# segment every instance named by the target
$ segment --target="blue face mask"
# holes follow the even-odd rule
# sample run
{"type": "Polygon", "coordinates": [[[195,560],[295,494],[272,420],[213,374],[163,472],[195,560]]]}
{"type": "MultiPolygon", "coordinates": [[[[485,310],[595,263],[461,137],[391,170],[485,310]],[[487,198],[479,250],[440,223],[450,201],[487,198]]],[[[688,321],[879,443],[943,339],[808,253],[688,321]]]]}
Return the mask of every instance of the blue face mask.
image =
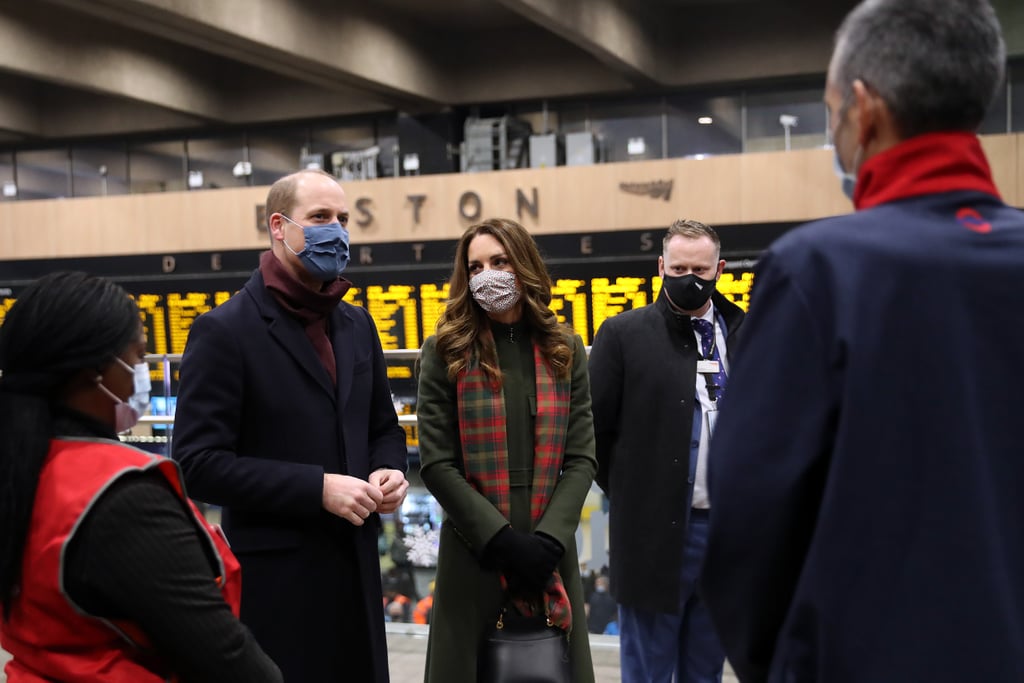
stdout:
{"type": "Polygon", "coordinates": [[[300,259],[308,273],[313,277],[322,282],[334,280],[343,272],[349,261],[349,232],[338,222],[322,225],[303,226],[281,213],[282,218],[299,227],[303,230],[305,241],[303,249],[297,253],[284,240],[284,245],[289,251],[300,259]]]}
{"type": "Polygon", "coordinates": [[[842,190],[845,196],[852,201],[855,190],[857,178],[855,174],[848,172],[844,169],[838,153],[838,148],[834,147],[834,161],[833,159],[834,172],[840,181],[842,190]]]}
{"type": "MultiPolygon", "coordinates": [[[[845,169],[839,155],[838,146],[835,141],[839,138],[839,127],[838,125],[832,135],[834,156],[833,161],[834,172],[840,181],[842,190],[845,196],[852,201],[854,196],[857,180],[857,173],[861,158],[863,154],[863,148],[858,144],[855,153],[853,163],[853,167],[849,172],[845,169]]],[[[845,115],[840,112],[840,116],[845,115]]],[[[844,107],[843,112],[846,111],[844,107]]]]}

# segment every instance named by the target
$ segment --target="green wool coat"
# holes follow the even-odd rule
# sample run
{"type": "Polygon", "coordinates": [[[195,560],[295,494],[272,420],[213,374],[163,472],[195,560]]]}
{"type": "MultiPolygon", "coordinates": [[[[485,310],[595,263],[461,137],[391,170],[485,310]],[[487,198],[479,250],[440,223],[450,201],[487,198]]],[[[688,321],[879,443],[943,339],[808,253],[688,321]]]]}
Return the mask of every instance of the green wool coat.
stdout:
{"type": "MultiPolygon", "coordinates": [[[[529,503],[532,479],[533,445],[536,398],[533,353],[526,328],[520,323],[512,327],[493,323],[493,330],[503,377],[511,487],[511,519],[506,519],[484,496],[471,487],[463,474],[455,381],[448,381],[445,361],[437,354],[434,336],[426,340],[421,355],[417,409],[422,480],[444,509],[433,607],[427,651],[425,679],[426,683],[475,683],[480,639],[493,627],[503,598],[498,573],[481,569],[479,559],[488,542],[507,524],[524,531],[531,528],[529,503]]],[[[575,540],[581,509],[597,468],[586,355],[582,340],[576,335],[572,375],[571,398],[562,475],[535,529],[556,538],[566,550],[559,567],[572,607],[573,619],[570,647],[574,683],[593,683],[594,678],[575,540]]]]}

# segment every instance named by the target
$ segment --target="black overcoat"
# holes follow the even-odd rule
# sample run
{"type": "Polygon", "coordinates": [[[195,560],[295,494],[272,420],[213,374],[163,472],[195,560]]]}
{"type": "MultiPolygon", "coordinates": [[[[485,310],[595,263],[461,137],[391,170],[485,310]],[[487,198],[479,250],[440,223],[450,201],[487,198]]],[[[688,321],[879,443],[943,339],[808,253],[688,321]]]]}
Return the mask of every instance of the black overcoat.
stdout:
{"type": "Polygon", "coordinates": [[[328,320],[337,369],[337,387],[333,385],[299,322],[285,312],[267,290],[258,270],[238,294],[193,322],[183,359],[172,455],[181,465],[190,497],[223,506],[223,527],[242,568],[242,618],[288,680],[309,683],[349,680],[348,671],[373,666],[373,682],[384,683],[388,678],[377,540],[380,519],[374,514],[359,528],[322,510],[323,473],[340,473],[366,479],[371,471],[384,467],[407,470],[405,435],[399,426],[388,383],[385,362],[374,323],[365,310],[342,302],[328,320]]]}
{"type": "MultiPolygon", "coordinates": [[[[677,613],[679,609],[681,565],[696,466],[690,459],[694,410],[697,354],[695,335],[688,315],[675,315],[663,294],[655,303],[606,319],[596,335],[589,361],[598,469],[596,481],[610,499],[609,536],[611,593],[620,604],[653,612],[677,613]]],[[[733,359],[744,312],[716,291],[712,300],[727,329],[727,359],[733,359]]]]}

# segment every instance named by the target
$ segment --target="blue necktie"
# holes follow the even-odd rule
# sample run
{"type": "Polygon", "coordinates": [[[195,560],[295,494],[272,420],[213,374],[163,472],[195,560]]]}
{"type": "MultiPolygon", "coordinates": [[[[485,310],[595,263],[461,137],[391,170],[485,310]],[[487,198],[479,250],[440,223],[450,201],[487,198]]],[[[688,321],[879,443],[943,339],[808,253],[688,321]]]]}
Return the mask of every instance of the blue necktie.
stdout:
{"type": "Polygon", "coordinates": [[[702,358],[706,360],[719,361],[719,371],[710,375],[711,381],[711,388],[708,395],[714,400],[720,400],[726,385],[726,374],[715,339],[714,327],[711,322],[698,318],[692,318],[692,324],[695,331],[701,336],[702,358]]]}

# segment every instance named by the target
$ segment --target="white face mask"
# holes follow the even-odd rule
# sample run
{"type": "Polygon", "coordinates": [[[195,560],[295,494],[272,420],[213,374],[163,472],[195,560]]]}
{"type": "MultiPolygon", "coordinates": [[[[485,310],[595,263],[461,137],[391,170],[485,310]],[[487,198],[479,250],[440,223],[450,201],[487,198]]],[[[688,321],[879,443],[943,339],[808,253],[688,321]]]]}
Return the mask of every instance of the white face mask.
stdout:
{"type": "Polygon", "coordinates": [[[489,313],[501,314],[512,309],[519,300],[520,294],[514,273],[500,270],[484,270],[473,276],[469,283],[469,288],[472,296],[483,309],[489,313]]]}
{"type": "Polygon", "coordinates": [[[139,363],[134,365],[134,392],[127,402],[142,416],[149,410],[150,400],[151,384],[149,367],[147,363],[139,363]]]}
{"type": "Polygon", "coordinates": [[[148,408],[151,385],[149,379],[148,365],[141,363],[133,367],[118,357],[115,357],[115,361],[126,370],[134,375],[134,391],[127,402],[123,401],[101,383],[98,384],[99,388],[115,402],[115,423],[114,428],[117,433],[127,432],[137,424],[142,413],[148,408]]]}

